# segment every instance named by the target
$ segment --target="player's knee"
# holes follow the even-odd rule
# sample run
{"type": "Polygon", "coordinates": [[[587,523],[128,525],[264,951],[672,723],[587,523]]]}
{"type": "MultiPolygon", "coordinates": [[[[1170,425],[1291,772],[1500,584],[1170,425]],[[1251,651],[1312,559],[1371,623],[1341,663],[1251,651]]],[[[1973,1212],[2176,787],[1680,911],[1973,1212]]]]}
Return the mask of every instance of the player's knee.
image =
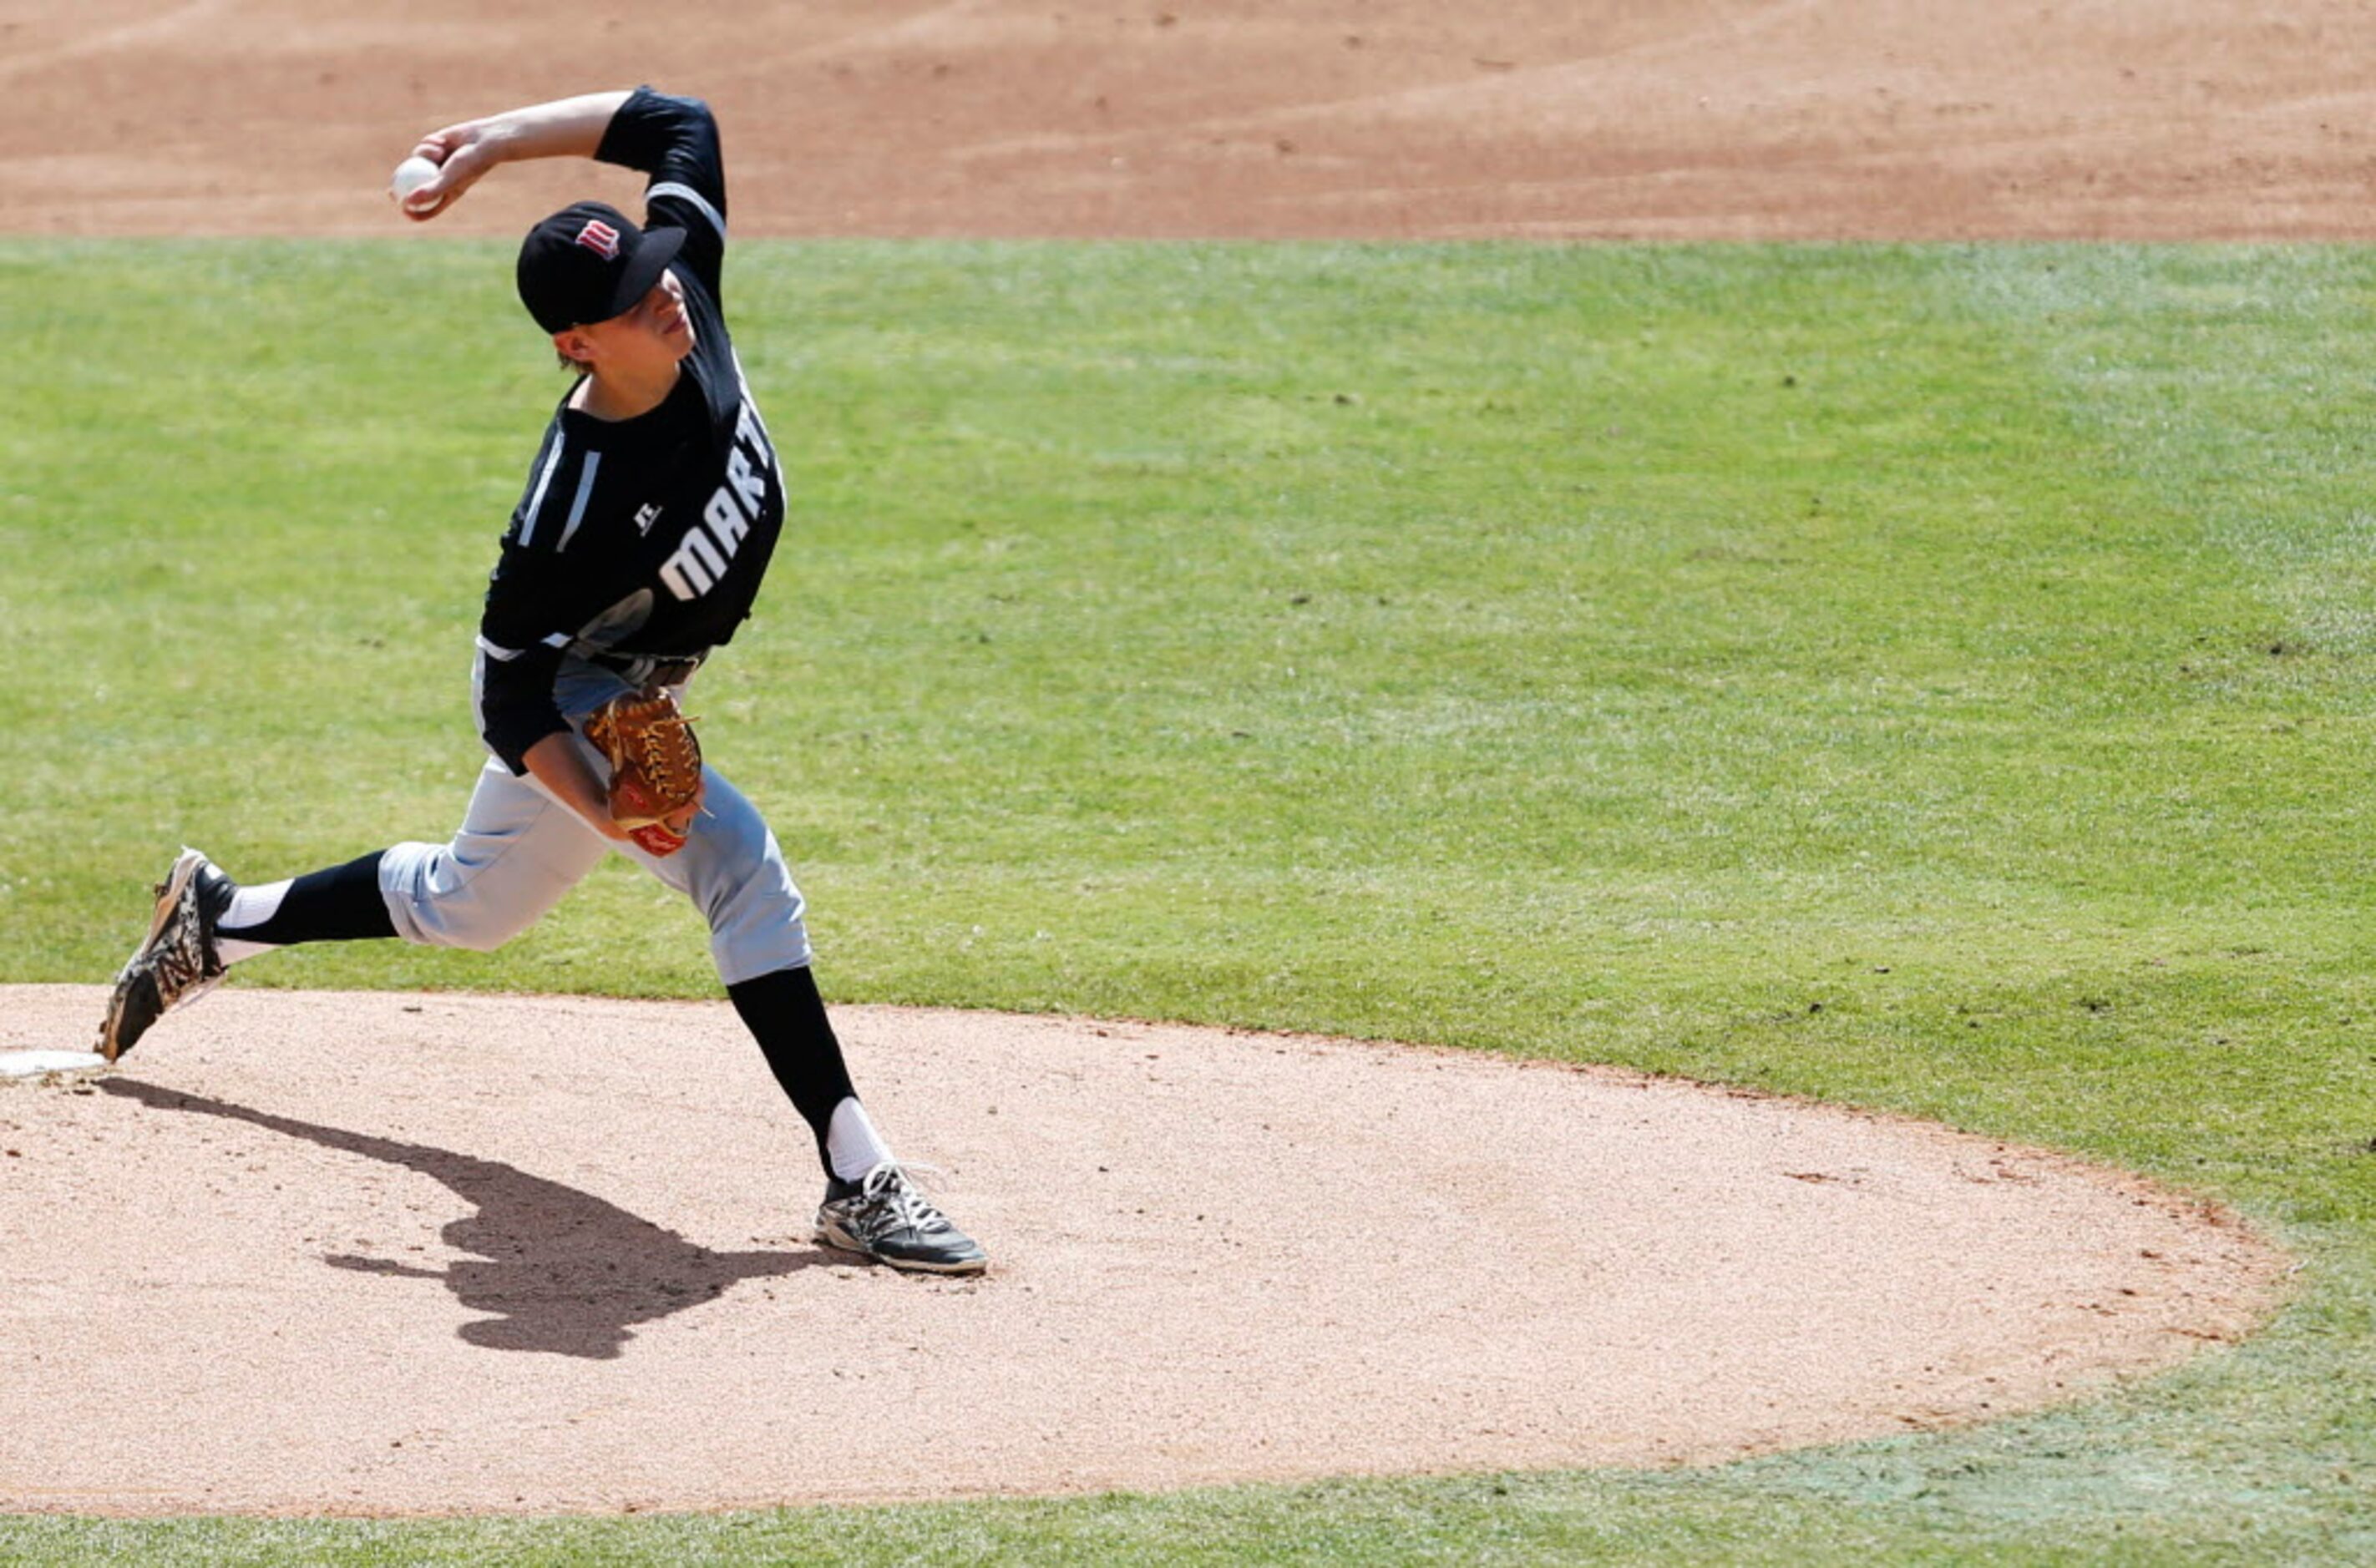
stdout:
{"type": "Polygon", "coordinates": [[[528,889],[485,881],[467,873],[447,847],[405,843],[392,848],[382,856],[382,886],[391,896],[391,915],[399,935],[415,943],[481,952],[494,952],[532,925],[550,901],[528,896],[528,889]]]}
{"type": "Polygon", "coordinates": [[[414,940],[482,953],[493,953],[527,929],[534,921],[468,904],[448,903],[415,909],[415,928],[420,934],[414,940]]]}
{"type": "Polygon", "coordinates": [[[703,902],[705,915],[713,932],[756,930],[777,925],[801,922],[804,916],[804,900],[779,860],[759,861],[737,881],[720,885],[703,902]]]}
{"type": "Polygon", "coordinates": [[[756,854],[722,862],[699,901],[711,930],[713,952],[722,974],[754,975],[806,964],[810,959],[802,898],[771,837],[763,829],[756,854]]]}
{"type": "Polygon", "coordinates": [[[790,898],[755,897],[735,903],[722,921],[713,922],[711,937],[712,957],[722,979],[730,985],[783,969],[808,966],[814,960],[801,901],[795,891],[790,898]]]}

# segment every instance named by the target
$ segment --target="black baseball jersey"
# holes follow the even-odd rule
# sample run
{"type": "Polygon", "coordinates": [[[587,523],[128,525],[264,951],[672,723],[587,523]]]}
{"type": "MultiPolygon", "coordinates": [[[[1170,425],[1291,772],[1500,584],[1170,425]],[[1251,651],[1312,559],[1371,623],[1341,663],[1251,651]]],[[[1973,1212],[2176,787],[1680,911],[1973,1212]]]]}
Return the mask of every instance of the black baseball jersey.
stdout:
{"type": "Polygon", "coordinates": [[[485,659],[479,722],[487,744],[517,775],[529,747],[567,726],[552,699],[555,676],[564,654],[691,658],[726,642],[748,615],[780,532],[785,503],[777,457],[731,346],[719,299],[727,207],[717,125],[705,104],[638,88],[612,117],[596,158],[647,172],[646,229],[677,227],[686,234],[674,264],[696,340],[673,389],[659,406],[635,419],[609,422],[571,408],[564,397],[543,437],[492,576],[477,643],[485,659]]]}

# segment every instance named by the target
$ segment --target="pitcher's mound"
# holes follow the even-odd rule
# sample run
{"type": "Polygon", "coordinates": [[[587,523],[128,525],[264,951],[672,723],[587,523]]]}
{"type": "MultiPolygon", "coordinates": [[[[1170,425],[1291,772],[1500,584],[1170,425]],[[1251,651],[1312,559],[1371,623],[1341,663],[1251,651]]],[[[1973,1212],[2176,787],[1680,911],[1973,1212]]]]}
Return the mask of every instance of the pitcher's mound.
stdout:
{"type": "MultiPolygon", "coordinates": [[[[1659,1081],[1432,1051],[1182,1028],[863,1007],[838,1010],[856,1079],[902,1156],[944,1166],[944,1206],[992,1251],[990,1276],[962,1282],[900,1276],[816,1249],[807,1229],[821,1185],[807,1139],[728,1005],[479,996],[232,992],[169,1018],[112,1075],[0,1083],[0,1511],[353,1513],[673,1509],[1296,1479],[1331,1475],[1693,1462],[1980,1418],[2058,1399],[2241,1334],[2268,1305],[2283,1259],[2233,1222],[2121,1174],[1919,1123],[1659,1081]]],[[[0,1051],[83,1049],[104,1001],[97,987],[0,990],[0,1051]]]]}

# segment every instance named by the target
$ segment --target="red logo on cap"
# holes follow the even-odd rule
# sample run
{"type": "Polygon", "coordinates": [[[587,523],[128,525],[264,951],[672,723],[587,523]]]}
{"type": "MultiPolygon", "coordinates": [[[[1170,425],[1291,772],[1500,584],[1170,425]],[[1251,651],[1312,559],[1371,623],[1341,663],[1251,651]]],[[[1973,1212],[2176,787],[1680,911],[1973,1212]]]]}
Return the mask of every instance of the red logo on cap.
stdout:
{"type": "Polygon", "coordinates": [[[589,220],[576,237],[575,243],[594,251],[606,260],[616,260],[620,253],[621,236],[617,230],[599,220],[589,220]]]}

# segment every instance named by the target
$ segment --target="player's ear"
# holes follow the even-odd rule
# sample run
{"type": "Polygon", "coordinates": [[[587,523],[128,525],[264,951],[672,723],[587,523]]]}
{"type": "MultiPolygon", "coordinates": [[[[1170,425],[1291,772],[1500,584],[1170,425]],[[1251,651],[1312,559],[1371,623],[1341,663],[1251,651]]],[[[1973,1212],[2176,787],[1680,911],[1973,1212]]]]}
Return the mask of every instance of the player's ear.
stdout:
{"type": "Polygon", "coordinates": [[[595,357],[592,342],[581,329],[574,327],[552,335],[555,352],[564,361],[590,369],[595,357]]]}

